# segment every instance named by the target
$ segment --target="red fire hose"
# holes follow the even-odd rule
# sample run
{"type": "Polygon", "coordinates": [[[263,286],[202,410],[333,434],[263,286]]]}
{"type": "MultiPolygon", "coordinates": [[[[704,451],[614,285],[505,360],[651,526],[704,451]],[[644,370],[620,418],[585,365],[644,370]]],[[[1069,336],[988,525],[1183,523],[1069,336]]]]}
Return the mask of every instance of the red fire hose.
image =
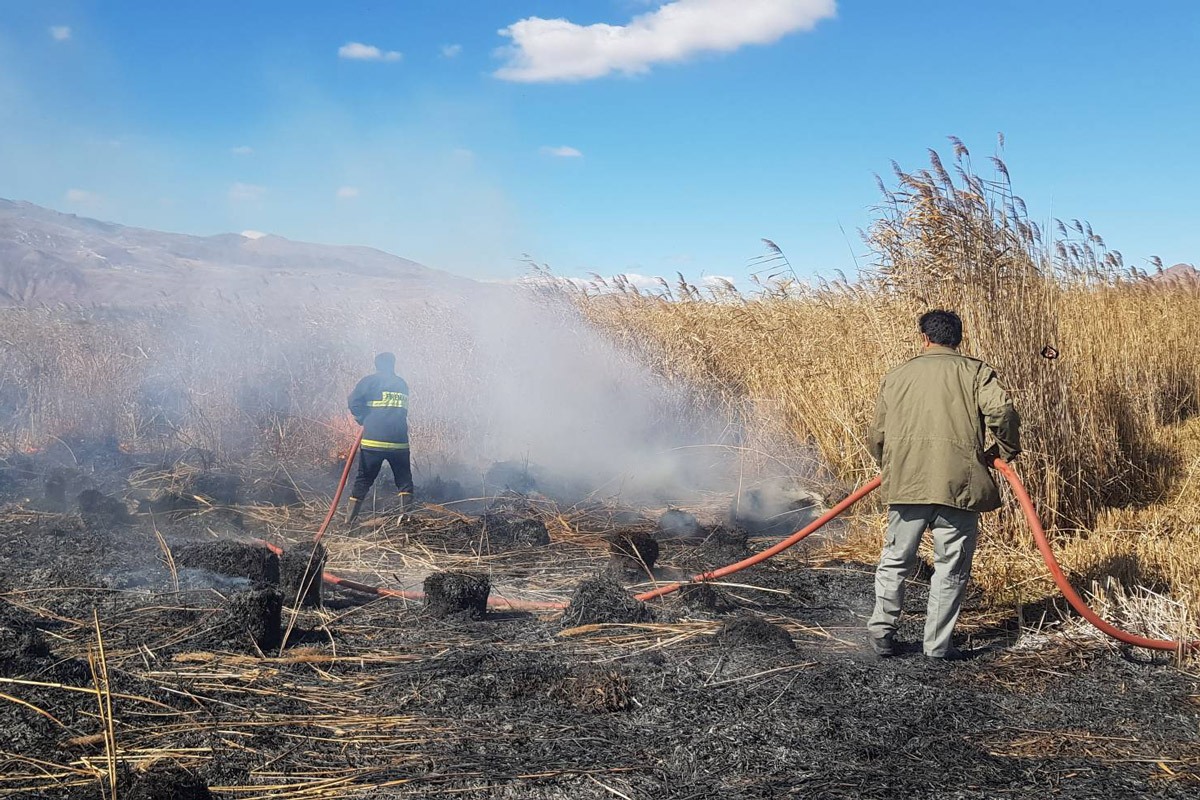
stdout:
{"type": "Polygon", "coordinates": [[[1037,545],[1056,585],[1073,609],[1094,626],[1109,636],[1131,645],[1150,649],[1182,652],[1189,651],[1200,651],[1200,641],[1173,641],[1147,638],[1121,630],[1104,620],[1091,609],[1070,584],[1055,557],[1030,497],[1019,477],[1011,465],[996,457],[993,465],[1008,481],[1032,531],[1037,545]]]}
{"type": "Polygon", "coordinates": [[[341,497],[347,482],[352,465],[361,445],[362,436],[360,432],[347,456],[343,470],[328,512],[314,537],[314,543],[320,542],[334,517],[340,503],[341,497]]]}
{"type": "MultiPolygon", "coordinates": [[[[1070,584],[1055,557],[1033,503],[1015,470],[1005,461],[997,457],[992,465],[1007,479],[1015,495],[1055,584],[1075,611],[1092,625],[1107,635],[1128,644],[1149,649],[1181,652],[1200,651],[1200,641],[1174,641],[1148,638],[1124,631],[1107,622],[1092,610],[1070,584]]],[[[840,515],[881,485],[881,478],[876,476],[808,525],[772,546],[741,561],[694,576],[687,581],[663,585],[635,596],[637,600],[644,601],[664,596],[677,591],[687,585],[714,580],[737,572],[767,560],[792,547],[840,515]]],[[[422,593],[371,586],[342,578],[325,571],[322,576],[325,582],[348,589],[379,596],[418,600],[424,597],[422,593]]],[[[357,440],[349,454],[328,513],[313,539],[319,544],[336,512],[359,444],[357,440]]],[[[565,603],[509,600],[501,597],[491,597],[487,603],[515,610],[553,610],[565,608],[565,603]]],[[[281,548],[267,544],[276,554],[282,554],[281,548]]]]}
{"type": "Polygon", "coordinates": [[[712,580],[732,574],[762,562],[790,548],[838,516],[881,485],[881,478],[877,477],[865,484],[810,524],[774,545],[743,560],[693,577],[685,583],[674,583],[661,586],[649,591],[636,595],[636,599],[643,601],[663,596],[680,590],[684,585],[712,580]]]}

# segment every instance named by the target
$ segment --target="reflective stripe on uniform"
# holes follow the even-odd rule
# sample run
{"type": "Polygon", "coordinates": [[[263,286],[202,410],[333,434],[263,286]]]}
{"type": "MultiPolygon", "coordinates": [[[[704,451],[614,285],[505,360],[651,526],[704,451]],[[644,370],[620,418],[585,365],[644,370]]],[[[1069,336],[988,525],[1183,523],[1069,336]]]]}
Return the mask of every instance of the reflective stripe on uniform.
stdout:
{"type": "Polygon", "coordinates": [[[365,449],[382,450],[402,450],[410,448],[408,443],[395,443],[375,440],[361,439],[360,446],[365,449]]]}
{"type": "Polygon", "coordinates": [[[400,392],[383,391],[379,400],[368,401],[367,406],[373,408],[407,408],[408,395],[400,392]]]}

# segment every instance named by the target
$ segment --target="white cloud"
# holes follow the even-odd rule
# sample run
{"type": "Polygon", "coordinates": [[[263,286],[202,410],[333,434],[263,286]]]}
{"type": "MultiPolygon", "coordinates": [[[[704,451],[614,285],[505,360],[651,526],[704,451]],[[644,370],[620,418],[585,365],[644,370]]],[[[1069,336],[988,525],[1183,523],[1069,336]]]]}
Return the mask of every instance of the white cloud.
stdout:
{"type": "Polygon", "coordinates": [[[230,152],[234,155],[239,156],[247,156],[253,154],[254,150],[249,146],[244,145],[231,148],[230,152]]]}
{"type": "Polygon", "coordinates": [[[263,232],[255,230],[244,230],[240,235],[248,239],[254,240],[262,238],[269,235],[263,232]]]}
{"type": "Polygon", "coordinates": [[[360,194],[358,187],[348,186],[342,186],[337,189],[336,196],[339,199],[350,199],[357,198],[360,194]]]}
{"type": "Polygon", "coordinates": [[[240,182],[236,182],[230,186],[228,193],[228,197],[231,202],[240,203],[256,202],[262,199],[266,192],[266,188],[262,186],[240,182]]]}
{"type": "Polygon", "coordinates": [[[473,164],[476,158],[476,154],[470,148],[458,147],[451,150],[451,158],[456,164],[469,165],[473,164]]]}
{"type": "Polygon", "coordinates": [[[70,40],[72,33],[72,29],[68,26],[53,26],[49,28],[49,35],[56,41],[60,42],[70,40]]]}
{"type": "Polygon", "coordinates": [[[95,206],[100,204],[103,199],[101,195],[87,190],[76,188],[71,188],[66,191],[64,197],[66,202],[71,205],[78,206],[95,206]]]}
{"type": "Polygon", "coordinates": [[[356,42],[350,42],[338,48],[338,54],[340,58],[352,60],[383,61],[394,62],[402,59],[402,53],[395,51],[384,51],[375,46],[356,42]]]}
{"type": "Polygon", "coordinates": [[[577,81],[600,77],[615,72],[630,74],[644,73],[655,63],[676,62],[702,52],[730,52],[747,45],[771,44],[793,32],[812,29],[820,20],[834,16],[837,0],[676,0],[632,19],[627,25],[596,24],[584,26],[562,19],[526,18],[498,31],[512,42],[500,51],[508,61],[494,74],[505,81],[526,82],[577,81]]]}
{"type": "Polygon", "coordinates": [[[448,44],[441,47],[441,55],[445,58],[454,58],[461,54],[463,48],[461,44],[448,44]]]}
{"type": "Polygon", "coordinates": [[[583,155],[581,151],[573,147],[563,145],[555,147],[546,146],[541,148],[541,152],[546,155],[561,158],[581,158],[583,155]]]}
{"type": "Polygon", "coordinates": [[[661,291],[665,289],[664,280],[660,277],[648,276],[635,273],[624,273],[613,279],[617,281],[623,281],[629,285],[641,291],[661,291]]]}

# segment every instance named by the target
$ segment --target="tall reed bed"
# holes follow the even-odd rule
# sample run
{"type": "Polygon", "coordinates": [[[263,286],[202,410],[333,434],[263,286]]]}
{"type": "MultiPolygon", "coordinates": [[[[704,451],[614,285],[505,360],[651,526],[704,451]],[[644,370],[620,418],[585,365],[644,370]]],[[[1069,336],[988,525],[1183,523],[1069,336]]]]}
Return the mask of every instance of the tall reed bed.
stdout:
{"type": "MultiPolygon", "coordinates": [[[[892,186],[880,181],[882,196],[876,221],[864,235],[874,254],[873,265],[854,280],[800,282],[786,268],[786,256],[768,241],[767,261],[781,268],[755,291],[741,293],[729,286],[705,293],[685,283],[656,292],[638,291],[625,280],[599,281],[576,298],[590,320],[648,360],[666,378],[704,387],[753,409],[746,424],[786,434],[813,447],[829,470],[846,485],[860,483],[876,471],[864,444],[882,374],[918,351],[917,316],[930,308],[952,308],[963,316],[966,334],[965,351],[995,365],[1021,413],[1025,453],[1018,464],[1045,518],[1064,544],[1074,540],[1067,558],[1082,571],[1116,563],[1114,553],[1144,552],[1142,575],[1170,573],[1178,589],[1200,600],[1200,532],[1163,521],[1180,517],[1160,512],[1157,544],[1130,534],[1122,545],[1112,527],[1114,509],[1137,509],[1170,501],[1200,448],[1200,439],[1171,435],[1200,409],[1200,294],[1193,288],[1165,284],[1125,264],[1085,222],[1037,224],[1012,188],[1007,167],[998,157],[989,159],[988,178],[979,175],[964,144],[955,139],[949,165],[931,150],[929,168],[909,172],[895,166],[892,186]]],[[[1028,535],[1017,513],[1006,509],[990,526],[1000,541],[1024,551],[1028,535]]],[[[996,589],[1017,580],[1012,566],[997,562],[992,572],[996,589]]],[[[1038,568],[1035,562],[1009,551],[1021,574],[1038,568]]]]}

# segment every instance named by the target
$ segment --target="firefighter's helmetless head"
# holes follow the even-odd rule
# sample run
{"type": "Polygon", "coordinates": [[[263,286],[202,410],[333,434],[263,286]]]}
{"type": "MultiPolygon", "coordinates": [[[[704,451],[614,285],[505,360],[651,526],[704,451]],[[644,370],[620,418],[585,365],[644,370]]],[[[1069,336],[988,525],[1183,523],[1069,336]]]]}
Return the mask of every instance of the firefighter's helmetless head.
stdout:
{"type": "Polygon", "coordinates": [[[376,355],[374,360],[376,371],[382,374],[394,374],[395,371],[396,359],[393,353],[388,352],[384,352],[376,355]]]}

